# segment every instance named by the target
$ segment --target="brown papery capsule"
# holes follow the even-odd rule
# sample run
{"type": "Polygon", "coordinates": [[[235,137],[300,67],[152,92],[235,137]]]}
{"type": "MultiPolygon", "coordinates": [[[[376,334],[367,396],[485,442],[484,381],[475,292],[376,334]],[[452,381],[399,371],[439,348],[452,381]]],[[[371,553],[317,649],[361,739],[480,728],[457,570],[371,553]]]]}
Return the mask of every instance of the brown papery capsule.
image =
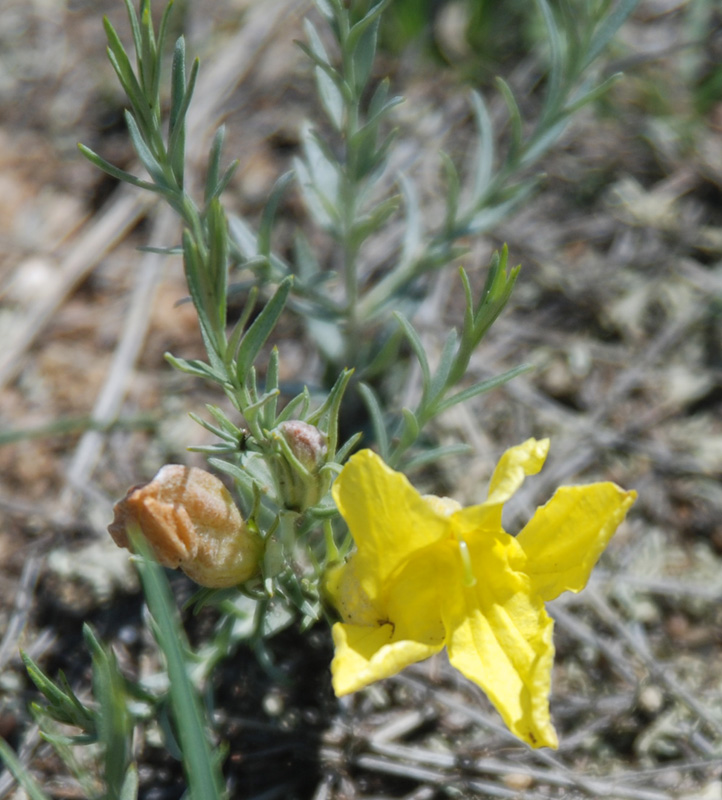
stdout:
{"type": "Polygon", "coordinates": [[[247,581],[259,571],[263,548],[262,539],[246,525],[229,492],[218,478],[202,469],[177,465],[165,465],[152,481],[132,488],[114,507],[114,519],[108,529],[117,545],[131,549],[128,527],[137,526],[160,564],[166,567],[182,569],[191,579],[204,586],[217,588],[233,586],[247,581]]]}

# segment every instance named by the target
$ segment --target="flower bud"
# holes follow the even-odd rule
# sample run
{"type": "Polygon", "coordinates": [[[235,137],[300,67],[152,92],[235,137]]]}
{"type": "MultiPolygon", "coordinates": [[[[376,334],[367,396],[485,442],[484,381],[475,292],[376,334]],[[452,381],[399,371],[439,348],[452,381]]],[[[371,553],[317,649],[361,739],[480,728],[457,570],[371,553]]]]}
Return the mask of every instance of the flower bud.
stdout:
{"type": "Polygon", "coordinates": [[[274,472],[281,502],[288,508],[297,511],[301,511],[319,502],[324,492],[319,472],[326,459],[327,451],[326,437],[318,428],[306,422],[294,420],[281,422],[274,430],[273,434],[280,446],[275,462],[274,472]]]}
{"type": "Polygon", "coordinates": [[[326,438],[318,428],[305,422],[297,420],[281,422],[275,430],[283,436],[294,456],[311,474],[315,474],[324,462],[327,452],[326,438]]]}
{"type": "Polygon", "coordinates": [[[160,565],[182,569],[191,579],[204,586],[216,588],[233,586],[248,580],[258,572],[263,549],[262,539],[248,528],[228,491],[219,479],[204,470],[177,465],[165,465],[151,482],[135,486],[114,506],[114,519],[108,530],[118,546],[132,549],[127,528],[137,525],[160,565]]]}

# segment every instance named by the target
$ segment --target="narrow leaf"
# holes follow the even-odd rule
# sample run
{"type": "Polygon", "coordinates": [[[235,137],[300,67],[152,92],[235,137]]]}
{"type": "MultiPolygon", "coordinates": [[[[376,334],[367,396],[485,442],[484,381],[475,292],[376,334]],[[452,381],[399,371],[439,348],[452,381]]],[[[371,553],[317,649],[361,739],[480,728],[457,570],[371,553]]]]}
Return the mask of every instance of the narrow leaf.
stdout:
{"type": "Polygon", "coordinates": [[[208,364],[199,360],[187,360],[174,356],[166,351],[164,358],[175,368],[184,373],[212,380],[222,385],[226,382],[224,376],[219,372],[215,370],[208,364]]]}
{"type": "Polygon", "coordinates": [[[544,115],[553,115],[559,107],[563,89],[563,47],[560,33],[552,11],[547,0],[536,0],[537,4],[541,10],[547,30],[550,47],[550,64],[547,93],[544,111],[544,115]]]}
{"type": "Polygon", "coordinates": [[[169,132],[172,133],[181,117],[186,85],[186,75],[185,42],[184,37],[180,36],[177,40],[174,50],[171,71],[171,93],[169,119],[169,132]]]}
{"type": "Polygon", "coordinates": [[[209,155],[204,196],[204,200],[207,205],[213,197],[217,196],[216,188],[219,182],[220,170],[220,163],[225,135],[225,127],[221,126],[216,132],[213,139],[209,155]]]}
{"type": "Polygon", "coordinates": [[[430,388],[431,382],[431,372],[426,354],[422,343],[417,333],[409,321],[399,312],[394,312],[394,316],[404,333],[418,361],[422,371],[423,378],[422,383],[423,391],[423,395],[426,396],[430,388]]]}
{"type": "Polygon", "coordinates": [[[389,457],[389,442],[383,413],[377,397],[371,387],[364,383],[359,383],[358,390],[364,402],[369,413],[374,434],[374,439],[378,448],[380,456],[384,461],[388,461],[389,457]]]}
{"type": "Polygon", "coordinates": [[[405,473],[409,473],[428,464],[436,464],[440,459],[452,456],[468,454],[472,449],[468,444],[455,444],[431,449],[418,454],[404,463],[403,468],[405,473]]]}
{"type": "Polygon", "coordinates": [[[166,188],[158,186],[145,180],[139,178],[111,164],[90,149],[84,145],[79,143],[78,148],[82,155],[97,167],[114,178],[127,183],[152,192],[166,196],[170,194],[166,188]]]}
{"type": "Polygon", "coordinates": [[[104,775],[108,796],[107,800],[120,800],[121,787],[123,783],[130,756],[130,738],[133,728],[127,709],[126,697],[123,688],[124,683],[113,654],[102,646],[87,623],[83,628],[84,638],[92,657],[93,692],[99,707],[97,718],[98,737],[103,747],[104,775]]]}
{"type": "Polygon", "coordinates": [[[192,66],[188,84],[183,96],[176,122],[171,131],[168,144],[168,157],[179,187],[183,187],[186,123],[185,119],[196,85],[199,68],[199,60],[195,59],[192,66]]]}
{"type": "Polygon", "coordinates": [[[139,782],[139,778],[137,768],[132,763],[128,768],[120,792],[119,800],[137,800],[138,796],[139,782]]]}
{"type": "MultiPolygon", "coordinates": [[[[457,347],[458,339],[457,333],[455,329],[451,329],[447,335],[442,352],[439,359],[439,363],[434,374],[430,385],[428,394],[424,399],[426,404],[432,413],[436,414],[436,404],[441,398],[449,386],[449,376],[455,362],[454,353],[457,347]]],[[[424,411],[428,411],[425,405],[424,411]]]]}
{"type": "Polygon", "coordinates": [[[491,179],[494,159],[494,140],[493,127],[490,115],[481,95],[476,92],[472,92],[471,99],[479,135],[477,162],[475,167],[474,184],[472,192],[472,204],[477,207],[482,201],[491,179]]]}
{"type": "Polygon", "coordinates": [[[513,163],[522,147],[523,139],[523,127],[521,114],[515,98],[510,86],[500,77],[496,77],[495,81],[498,88],[501,93],[506,104],[509,115],[509,121],[511,132],[511,140],[509,144],[509,149],[507,157],[508,162],[513,163]]]}
{"type": "Polygon", "coordinates": [[[533,369],[532,365],[525,364],[509,370],[493,378],[478,383],[456,394],[444,401],[439,405],[437,413],[441,413],[458,404],[478,395],[499,387],[517,376],[533,369]]]}
{"type": "Polygon", "coordinates": [[[283,310],[284,306],[292,285],[292,277],[290,276],[280,283],[275,293],[243,337],[238,351],[236,371],[238,379],[241,383],[245,380],[246,375],[263,345],[277,323],[283,310]]]}
{"type": "Polygon", "coordinates": [[[257,240],[257,252],[261,255],[269,257],[271,252],[271,235],[275,217],[278,207],[287,188],[294,178],[294,173],[290,171],[284,174],[277,180],[272,189],[264,208],[258,229],[257,240]]]}
{"type": "Polygon", "coordinates": [[[177,188],[170,185],[162,167],[147,144],[134,117],[127,109],[125,113],[125,118],[132,144],[141,162],[153,179],[156,185],[169,189],[177,188]]]}
{"type": "Polygon", "coordinates": [[[0,760],[2,760],[6,767],[31,800],[50,800],[49,796],[45,794],[27,769],[20,761],[12,749],[7,743],[4,738],[0,737],[0,760]]]}
{"type": "Polygon", "coordinates": [[[155,630],[159,645],[165,656],[169,679],[169,695],[179,741],[182,750],[184,767],[191,796],[198,800],[223,800],[222,780],[218,766],[210,747],[206,721],[196,691],[189,678],[187,667],[187,656],[188,648],[167,581],[160,567],[150,559],[147,546],[140,534],[135,534],[132,538],[134,550],[143,556],[138,565],[148,607],[155,623],[155,630]]]}
{"type": "Polygon", "coordinates": [[[592,63],[611,40],[621,26],[632,13],[638,4],[639,0],[620,0],[615,9],[608,14],[599,27],[589,47],[583,67],[585,69],[592,63]]]}

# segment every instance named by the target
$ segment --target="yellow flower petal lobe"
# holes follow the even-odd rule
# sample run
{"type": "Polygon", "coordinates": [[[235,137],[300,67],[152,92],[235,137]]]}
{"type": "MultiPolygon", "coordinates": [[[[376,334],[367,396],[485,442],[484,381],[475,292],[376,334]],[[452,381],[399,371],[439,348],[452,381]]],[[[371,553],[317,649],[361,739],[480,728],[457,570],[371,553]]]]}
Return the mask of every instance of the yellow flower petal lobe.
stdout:
{"type": "Polygon", "coordinates": [[[479,582],[474,589],[465,589],[454,602],[447,605],[445,622],[450,631],[447,643],[450,663],[485,692],[499,712],[511,732],[534,747],[557,747],[557,736],[551,723],[548,701],[551,685],[551,671],[554,653],[552,638],[553,622],[546,613],[542,603],[523,591],[496,598],[491,591],[484,591],[479,582]]]}
{"type": "Polygon", "coordinates": [[[379,619],[383,619],[383,612],[376,608],[362,587],[358,570],[358,554],[354,553],[346,563],[333,567],[326,576],[325,588],[330,600],[338,611],[344,621],[355,624],[373,626],[378,624],[379,619]]]}
{"type": "Polygon", "coordinates": [[[582,486],[560,487],[546,505],[538,509],[530,521],[516,538],[526,557],[525,571],[531,576],[533,589],[544,601],[553,599],[566,590],[578,592],[586,585],[592,569],[636,498],[636,492],[623,490],[614,484],[607,482],[582,486]]]}
{"type": "Polygon", "coordinates": [[[395,635],[394,625],[386,624],[374,627],[337,623],[332,628],[335,652],[331,667],[333,688],[335,693],[339,697],[358,690],[374,682],[394,675],[409,665],[429,657],[443,648],[443,641],[437,644],[418,642],[411,640],[399,640],[395,635]]]}
{"type": "Polygon", "coordinates": [[[526,476],[537,474],[541,469],[546,459],[550,443],[549,439],[538,440],[531,438],[520,445],[510,448],[503,454],[496,467],[492,476],[489,487],[487,504],[498,504],[505,503],[521,486],[526,476]]]}
{"type": "Polygon", "coordinates": [[[351,457],[333,484],[333,497],[340,512],[348,524],[358,549],[358,572],[362,587],[372,602],[382,593],[384,585],[390,576],[411,554],[443,538],[448,529],[445,516],[434,511],[402,474],[390,469],[376,454],[369,450],[364,450],[351,457]]]}

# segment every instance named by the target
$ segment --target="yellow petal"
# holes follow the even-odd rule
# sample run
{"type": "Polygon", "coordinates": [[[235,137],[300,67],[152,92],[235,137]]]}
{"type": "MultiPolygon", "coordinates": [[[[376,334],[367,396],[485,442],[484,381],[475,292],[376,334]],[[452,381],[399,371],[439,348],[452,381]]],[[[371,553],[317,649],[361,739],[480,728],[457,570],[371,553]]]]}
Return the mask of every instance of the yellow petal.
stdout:
{"type": "Polygon", "coordinates": [[[331,628],[336,652],[331,665],[333,689],[339,697],[358,690],[374,682],[396,674],[407,666],[430,656],[442,649],[443,642],[431,644],[417,641],[396,639],[394,627],[390,624],[384,624],[374,627],[337,623],[331,628]]]}
{"type": "Polygon", "coordinates": [[[356,570],[362,587],[372,602],[378,598],[387,579],[410,555],[442,538],[448,529],[446,517],[432,508],[411,485],[405,476],[391,469],[371,450],[362,450],[349,460],[334,483],[333,496],[339,510],[349,526],[358,550],[356,570]]]}
{"type": "Polygon", "coordinates": [[[357,568],[358,564],[358,553],[354,553],[345,564],[332,567],[325,576],[324,587],[328,597],[344,621],[359,625],[374,626],[378,624],[378,620],[384,618],[384,612],[371,602],[361,585],[357,568]]]}
{"type": "Polygon", "coordinates": [[[525,552],[527,561],[525,570],[532,579],[532,589],[545,600],[553,599],[566,589],[577,593],[585,586],[592,569],[636,498],[636,492],[623,490],[614,484],[607,482],[581,486],[560,488],[546,505],[538,509],[532,518],[516,539],[525,552]]]}
{"type": "Polygon", "coordinates": [[[488,588],[478,584],[473,589],[463,588],[445,608],[445,622],[449,631],[447,641],[450,663],[483,690],[500,713],[510,731],[533,747],[557,747],[558,740],[550,720],[548,700],[551,686],[551,671],[554,653],[552,638],[553,622],[546,613],[542,603],[523,591],[495,598],[488,588]]]}
{"type": "Polygon", "coordinates": [[[507,450],[498,462],[490,482],[488,498],[484,503],[461,509],[452,514],[452,527],[460,537],[470,542],[474,539],[493,537],[502,530],[502,517],[503,505],[521,486],[526,476],[538,473],[543,466],[549,447],[549,439],[540,440],[530,439],[520,445],[507,450]]]}
{"type": "Polygon", "coordinates": [[[491,479],[486,504],[498,504],[505,503],[521,486],[526,476],[537,474],[541,469],[545,461],[549,448],[549,439],[538,440],[531,438],[525,442],[506,451],[498,462],[491,479]]]}
{"type": "Polygon", "coordinates": [[[441,614],[441,602],[450,585],[457,581],[459,573],[458,556],[450,539],[425,550],[407,560],[391,580],[383,596],[383,619],[388,620],[394,625],[395,639],[422,642],[426,644],[443,644],[445,632],[441,614]]]}

